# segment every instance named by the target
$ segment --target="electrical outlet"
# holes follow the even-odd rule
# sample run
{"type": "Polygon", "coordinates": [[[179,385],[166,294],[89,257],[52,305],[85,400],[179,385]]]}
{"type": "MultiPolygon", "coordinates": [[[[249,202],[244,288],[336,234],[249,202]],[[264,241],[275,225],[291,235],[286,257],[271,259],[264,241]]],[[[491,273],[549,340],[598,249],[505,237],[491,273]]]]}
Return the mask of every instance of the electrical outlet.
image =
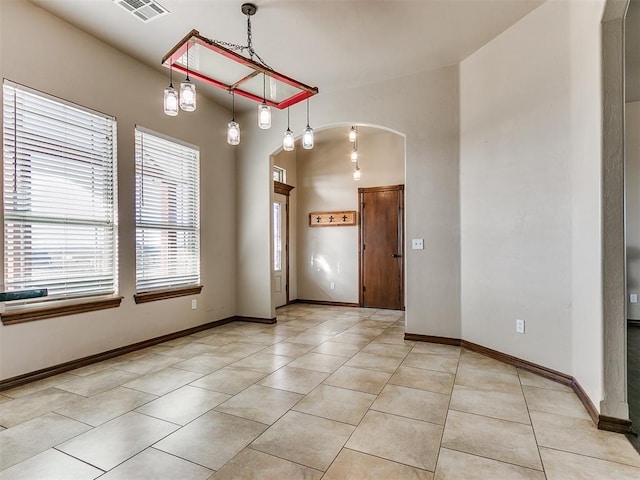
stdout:
{"type": "Polygon", "coordinates": [[[333,290],[335,289],[335,284],[334,282],[330,282],[330,289],[333,290]]]}
{"type": "Polygon", "coordinates": [[[525,334],[525,320],[520,319],[516,319],[516,332],[521,334],[525,334]]]}
{"type": "Polygon", "coordinates": [[[424,248],[424,239],[412,239],[412,249],[415,250],[423,250],[424,248]]]}
{"type": "Polygon", "coordinates": [[[638,294],[633,293],[631,294],[630,295],[630,303],[634,304],[638,303],[638,294]]]}
{"type": "Polygon", "coordinates": [[[194,298],[191,302],[191,306],[192,310],[195,310],[197,307],[197,300],[195,299],[194,298]]]}

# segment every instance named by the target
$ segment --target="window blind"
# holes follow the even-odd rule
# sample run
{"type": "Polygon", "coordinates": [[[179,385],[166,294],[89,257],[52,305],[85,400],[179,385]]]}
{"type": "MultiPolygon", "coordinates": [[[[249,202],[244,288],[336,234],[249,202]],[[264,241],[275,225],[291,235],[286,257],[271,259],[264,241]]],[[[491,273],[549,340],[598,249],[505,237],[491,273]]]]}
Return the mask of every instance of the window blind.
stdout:
{"type": "Polygon", "coordinates": [[[198,284],[200,280],[199,182],[199,152],[198,148],[138,127],[135,132],[136,194],[136,288],[138,292],[198,284]]]}
{"type": "Polygon", "coordinates": [[[3,187],[4,209],[4,289],[9,291],[47,287],[50,296],[62,297],[113,293],[117,291],[117,239],[115,150],[116,122],[113,118],[4,80],[3,85],[3,132],[4,170],[3,187]]]}

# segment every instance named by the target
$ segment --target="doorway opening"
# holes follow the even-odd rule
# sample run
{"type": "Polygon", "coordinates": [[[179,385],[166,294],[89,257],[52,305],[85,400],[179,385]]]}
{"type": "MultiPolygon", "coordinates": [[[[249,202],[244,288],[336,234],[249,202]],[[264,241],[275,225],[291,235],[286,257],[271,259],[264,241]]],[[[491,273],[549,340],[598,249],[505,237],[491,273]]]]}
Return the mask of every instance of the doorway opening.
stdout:
{"type": "MultiPolygon", "coordinates": [[[[348,123],[315,129],[314,149],[304,150],[297,139],[295,151],[277,151],[272,156],[273,189],[271,204],[272,251],[275,261],[282,251],[282,265],[272,264],[272,307],[276,308],[287,303],[310,303],[339,306],[360,306],[360,285],[359,189],[403,185],[405,181],[405,139],[403,135],[380,127],[357,124],[357,163],[361,174],[359,180],[354,177],[355,162],[351,161],[355,144],[349,140],[349,132],[354,123],[348,123]],[[323,213],[328,218],[350,218],[339,223],[327,221],[326,225],[313,224],[310,220],[310,213],[323,213]],[[287,211],[286,200],[275,191],[276,181],[291,187],[287,211]],[[281,215],[285,226],[279,227],[275,222],[276,215],[281,215]],[[289,215],[289,235],[286,239],[286,211],[289,215]],[[284,232],[284,236],[278,237],[278,231],[284,232]],[[288,291],[288,301],[284,300],[288,291]]],[[[397,293],[398,301],[383,308],[404,308],[404,269],[402,264],[397,282],[403,286],[397,293]]],[[[395,227],[396,239],[400,242],[390,254],[402,255],[404,231],[403,217],[395,227]]],[[[402,257],[398,256],[394,263],[403,263],[402,257]]]]}
{"type": "MultiPolygon", "coordinates": [[[[635,432],[640,432],[640,305],[637,300],[640,289],[640,115],[640,0],[630,0],[625,19],[625,56],[624,60],[625,78],[625,116],[624,120],[625,144],[625,229],[627,297],[626,319],[627,357],[627,399],[632,427],[635,432]]],[[[630,437],[635,447],[640,451],[640,440],[636,437],[630,437]]]]}

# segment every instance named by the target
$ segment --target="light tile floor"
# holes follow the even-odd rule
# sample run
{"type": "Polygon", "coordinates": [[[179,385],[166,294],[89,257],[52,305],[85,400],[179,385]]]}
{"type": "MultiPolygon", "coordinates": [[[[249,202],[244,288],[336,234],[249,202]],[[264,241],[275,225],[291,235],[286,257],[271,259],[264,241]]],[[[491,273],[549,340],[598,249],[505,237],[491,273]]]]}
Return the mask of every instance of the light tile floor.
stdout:
{"type": "Polygon", "coordinates": [[[279,310],[276,326],[235,322],[0,393],[0,479],[75,479],[277,479],[476,479],[507,480],[640,479],[640,457],[624,436],[597,430],[572,389],[478,354],[450,346],[405,341],[403,312],[381,310],[293,305],[279,310]]]}

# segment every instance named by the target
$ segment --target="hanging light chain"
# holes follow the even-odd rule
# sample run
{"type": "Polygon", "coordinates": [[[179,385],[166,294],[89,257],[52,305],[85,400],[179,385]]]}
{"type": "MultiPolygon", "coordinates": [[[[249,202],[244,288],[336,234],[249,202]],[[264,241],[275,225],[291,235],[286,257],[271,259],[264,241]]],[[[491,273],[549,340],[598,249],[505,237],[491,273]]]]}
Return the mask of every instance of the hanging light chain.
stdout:
{"type": "Polygon", "coordinates": [[[252,38],[251,19],[251,15],[247,14],[247,48],[249,52],[251,60],[252,59],[253,59],[254,54],[254,50],[252,46],[252,38]]]}
{"type": "Polygon", "coordinates": [[[261,65],[270,70],[274,70],[254,51],[252,44],[252,38],[251,15],[247,14],[247,45],[241,45],[219,40],[212,40],[207,42],[210,44],[217,45],[221,46],[226,47],[234,51],[239,51],[243,53],[248,50],[250,60],[253,60],[255,55],[255,57],[261,65]]]}

